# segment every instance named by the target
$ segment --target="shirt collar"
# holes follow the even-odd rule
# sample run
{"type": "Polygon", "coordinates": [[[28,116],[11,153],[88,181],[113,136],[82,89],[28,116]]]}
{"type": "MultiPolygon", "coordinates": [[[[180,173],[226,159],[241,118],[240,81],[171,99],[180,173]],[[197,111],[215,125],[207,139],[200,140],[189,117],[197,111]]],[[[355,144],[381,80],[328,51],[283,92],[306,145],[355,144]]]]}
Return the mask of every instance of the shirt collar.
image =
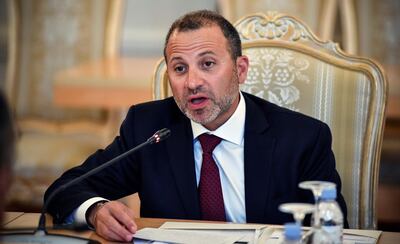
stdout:
{"type": "Polygon", "coordinates": [[[245,102],[244,98],[241,92],[239,92],[240,96],[240,100],[238,106],[235,111],[229,119],[222,125],[214,131],[209,130],[202,125],[191,120],[191,123],[193,135],[193,139],[196,139],[200,135],[204,133],[212,134],[217,136],[225,140],[233,143],[238,145],[242,145],[244,133],[245,117],[246,109],[245,102]]]}

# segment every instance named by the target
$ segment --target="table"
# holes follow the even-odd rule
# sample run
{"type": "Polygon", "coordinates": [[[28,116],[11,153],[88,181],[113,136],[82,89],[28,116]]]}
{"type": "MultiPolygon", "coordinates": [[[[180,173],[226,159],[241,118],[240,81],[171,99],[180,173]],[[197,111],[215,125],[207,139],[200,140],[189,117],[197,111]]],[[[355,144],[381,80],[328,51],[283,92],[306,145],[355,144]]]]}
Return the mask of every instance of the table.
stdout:
{"type": "Polygon", "coordinates": [[[53,101],[56,106],[67,108],[105,109],[108,113],[107,120],[103,127],[106,137],[105,142],[113,138],[126,114],[128,108],[132,105],[152,100],[152,78],[156,64],[161,57],[147,58],[132,58],[115,57],[111,58],[105,58],[84,63],[59,72],[55,76],[55,80],[53,86],[53,101]]]}
{"type": "MultiPolygon", "coordinates": [[[[13,216],[13,220],[5,222],[4,229],[21,228],[27,227],[30,228],[36,228],[40,214],[36,213],[6,213],[6,218],[13,216]]],[[[137,218],[135,220],[137,224],[139,229],[149,227],[157,228],[167,221],[184,221],[182,220],[172,220],[152,218],[137,218]]],[[[78,232],[63,230],[52,230],[48,232],[55,233],[59,233],[97,240],[103,243],[109,243],[92,231],[88,231],[78,232]]],[[[400,233],[396,232],[383,232],[378,241],[378,244],[387,244],[400,243],[400,233]]],[[[47,215],[47,220],[46,225],[50,227],[52,222],[51,221],[51,217],[47,215]]]]}
{"type": "Polygon", "coordinates": [[[56,74],[53,88],[54,96],[53,98],[55,105],[74,108],[104,108],[109,109],[122,108],[126,108],[134,104],[152,100],[152,92],[151,85],[152,77],[157,61],[162,57],[148,58],[129,58],[116,57],[112,58],[106,58],[84,63],[66,70],[63,70],[56,74]]]}
{"type": "Polygon", "coordinates": [[[11,222],[15,220],[19,217],[23,215],[25,213],[23,212],[6,212],[3,217],[3,225],[6,225],[11,222]]]}

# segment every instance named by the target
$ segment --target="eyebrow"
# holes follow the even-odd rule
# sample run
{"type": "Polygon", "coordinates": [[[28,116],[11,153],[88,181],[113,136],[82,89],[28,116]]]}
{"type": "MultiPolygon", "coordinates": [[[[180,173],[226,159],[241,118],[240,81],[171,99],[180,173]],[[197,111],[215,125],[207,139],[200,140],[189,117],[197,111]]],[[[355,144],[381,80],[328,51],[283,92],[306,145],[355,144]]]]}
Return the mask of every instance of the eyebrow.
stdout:
{"type": "Polygon", "coordinates": [[[183,58],[182,58],[178,56],[179,57],[173,57],[168,61],[171,62],[175,60],[183,60],[183,58]]]}
{"type": "MultiPolygon", "coordinates": [[[[212,55],[216,55],[215,52],[211,51],[208,50],[208,51],[201,52],[198,56],[200,57],[204,57],[203,56],[211,54],[212,55]]],[[[175,57],[173,57],[168,61],[171,62],[177,60],[179,61],[184,59],[183,58],[179,56],[175,57]]]]}

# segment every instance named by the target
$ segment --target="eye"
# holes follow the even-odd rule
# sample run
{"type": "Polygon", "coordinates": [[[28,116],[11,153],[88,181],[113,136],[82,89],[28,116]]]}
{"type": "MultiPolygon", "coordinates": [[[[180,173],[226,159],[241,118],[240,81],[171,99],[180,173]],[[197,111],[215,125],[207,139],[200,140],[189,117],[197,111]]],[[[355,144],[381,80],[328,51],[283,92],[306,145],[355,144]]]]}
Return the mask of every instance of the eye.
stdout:
{"type": "Polygon", "coordinates": [[[208,69],[214,66],[215,64],[215,62],[213,61],[206,61],[203,63],[203,67],[207,69],[208,69]]]}
{"type": "Polygon", "coordinates": [[[174,71],[177,73],[182,73],[186,71],[186,67],[183,65],[179,65],[174,67],[174,71]]]}

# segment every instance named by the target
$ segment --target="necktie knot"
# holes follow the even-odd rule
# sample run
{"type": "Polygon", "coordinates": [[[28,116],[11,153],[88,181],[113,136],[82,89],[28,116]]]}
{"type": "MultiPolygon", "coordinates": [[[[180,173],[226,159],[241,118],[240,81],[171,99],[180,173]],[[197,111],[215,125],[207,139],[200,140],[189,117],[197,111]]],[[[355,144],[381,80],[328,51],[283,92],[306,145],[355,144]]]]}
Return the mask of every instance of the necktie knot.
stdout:
{"type": "Polygon", "coordinates": [[[213,151],[217,145],[221,142],[221,138],[217,137],[217,136],[204,133],[205,134],[201,134],[198,138],[200,142],[203,152],[204,153],[208,154],[212,154],[213,151]]]}

